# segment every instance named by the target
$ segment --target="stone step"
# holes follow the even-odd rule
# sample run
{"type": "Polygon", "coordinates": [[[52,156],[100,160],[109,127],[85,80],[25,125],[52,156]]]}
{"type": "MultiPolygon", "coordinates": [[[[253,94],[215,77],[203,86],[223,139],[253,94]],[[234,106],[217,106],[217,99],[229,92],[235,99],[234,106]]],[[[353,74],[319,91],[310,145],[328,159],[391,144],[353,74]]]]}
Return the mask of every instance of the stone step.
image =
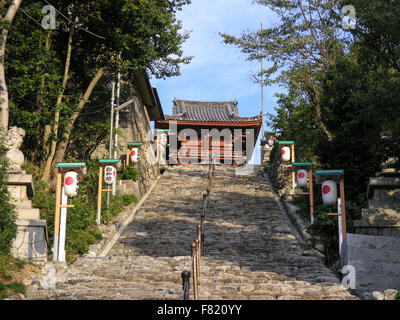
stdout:
{"type": "MultiPolygon", "coordinates": [[[[291,297],[314,299],[323,297],[349,299],[354,297],[340,286],[340,282],[328,268],[314,255],[305,256],[275,201],[263,177],[255,175],[236,177],[234,168],[219,166],[213,182],[205,227],[205,254],[200,260],[199,295],[206,299],[257,299],[261,298],[278,299],[287,299],[291,297]]],[[[101,259],[84,257],[78,259],[59,275],[57,290],[48,290],[45,295],[31,294],[27,298],[41,297],[46,299],[182,299],[182,270],[192,271],[190,244],[196,237],[196,227],[199,223],[203,203],[202,196],[206,189],[208,167],[193,166],[181,167],[177,166],[168,169],[157,184],[152,194],[112,248],[107,257],[101,259]]],[[[194,299],[192,277],[190,287],[190,299],[194,299]]]]}
{"type": "Polygon", "coordinates": [[[15,201],[15,206],[16,204],[17,208],[30,209],[32,208],[32,201],[30,200],[24,199],[26,200],[19,200],[15,201]]]}
{"type": "Polygon", "coordinates": [[[368,198],[372,198],[375,189],[399,189],[400,187],[400,177],[391,177],[382,176],[378,177],[370,177],[369,179],[369,183],[367,191],[368,198]]]}
{"type": "Polygon", "coordinates": [[[368,205],[369,209],[378,209],[376,210],[383,209],[391,209],[400,212],[400,201],[390,200],[368,200],[368,205]]]}
{"type": "Polygon", "coordinates": [[[379,208],[377,209],[362,209],[362,219],[379,220],[387,220],[400,221],[400,211],[396,209],[390,208],[379,208]]]}
{"type": "Polygon", "coordinates": [[[18,208],[16,209],[17,213],[17,219],[36,220],[40,220],[40,210],[35,208],[18,208]]]}
{"type": "Polygon", "coordinates": [[[376,172],[376,176],[393,177],[400,177],[400,171],[394,168],[385,168],[387,169],[382,169],[382,171],[377,173],[376,172]]]}

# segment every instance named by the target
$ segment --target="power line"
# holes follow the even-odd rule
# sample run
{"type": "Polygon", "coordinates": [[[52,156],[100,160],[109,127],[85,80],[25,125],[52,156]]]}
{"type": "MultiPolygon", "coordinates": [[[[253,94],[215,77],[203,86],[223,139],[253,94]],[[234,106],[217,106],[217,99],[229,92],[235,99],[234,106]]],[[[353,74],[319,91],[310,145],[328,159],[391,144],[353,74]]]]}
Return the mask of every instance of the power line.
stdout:
{"type": "MultiPolygon", "coordinates": [[[[99,109],[95,111],[88,112],[82,113],[81,111],[80,115],[85,115],[99,113],[108,108],[108,103],[106,104],[103,103],[103,104],[92,106],[88,106],[91,108],[100,107],[104,106],[104,108],[99,109]]],[[[23,101],[28,103],[39,108],[42,107],[28,100],[21,97],[14,97],[16,98],[23,101]]]]}
{"type": "Polygon", "coordinates": [[[46,0],[44,0],[44,2],[53,7],[60,15],[66,19],[71,23],[77,28],[92,35],[105,40],[106,38],[102,36],[96,34],[87,29],[81,28],[83,27],[78,26],[76,22],[74,22],[71,20],[60,11],[51,4],[46,0]]]}
{"type": "Polygon", "coordinates": [[[42,28],[42,27],[41,23],[31,16],[24,10],[21,8],[19,8],[27,17],[33,21],[42,28]]]}

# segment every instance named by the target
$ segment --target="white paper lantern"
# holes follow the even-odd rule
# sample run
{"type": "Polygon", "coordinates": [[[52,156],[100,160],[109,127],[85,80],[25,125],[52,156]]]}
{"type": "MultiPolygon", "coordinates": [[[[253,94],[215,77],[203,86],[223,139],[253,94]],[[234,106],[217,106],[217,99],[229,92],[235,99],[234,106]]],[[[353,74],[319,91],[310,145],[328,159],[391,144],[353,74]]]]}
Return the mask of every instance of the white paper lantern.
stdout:
{"type": "Polygon", "coordinates": [[[131,152],[130,156],[131,154],[131,160],[133,163],[137,163],[138,161],[139,152],[138,148],[132,148],[131,152]]]}
{"type": "Polygon", "coordinates": [[[281,152],[282,154],[282,160],[285,161],[290,161],[291,158],[290,149],[289,147],[283,147],[281,152]]]}
{"type": "Polygon", "coordinates": [[[321,190],[323,203],[326,205],[333,205],[337,204],[337,186],[335,182],[331,180],[327,180],[322,183],[321,190]]]}
{"type": "Polygon", "coordinates": [[[64,190],[65,194],[69,197],[74,197],[78,194],[79,184],[78,180],[78,176],[77,172],[73,171],[68,171],[64,176],[64,190]]]}
{"type": "Polygon", "coordinates": [[[106,166],[104,169],[104,180],[106,184],[113,184],[116,178],[116,168],[113,166],[106,166]]]}
{"type": "Polygon", "coordinates": [[[268,140],[268,144],[269,146],[273,146],[274,144],[274,138],[272,135],[268,140]]]}
{"type": "Polygon", "coordinates": [[[167,134],[164,133],[160,135],[160,139],[159,142],[160,140],[159,144],[162,146],[166,146],[167,145],[168,137],[167,139],[167,134]]]}
{"type": "Polygon", "coordinates": [[[301,169],[297,171],[297,182],[300,187],[303,187],[307,185],[308,174],[307,170],[303,169],[301,169]]]}

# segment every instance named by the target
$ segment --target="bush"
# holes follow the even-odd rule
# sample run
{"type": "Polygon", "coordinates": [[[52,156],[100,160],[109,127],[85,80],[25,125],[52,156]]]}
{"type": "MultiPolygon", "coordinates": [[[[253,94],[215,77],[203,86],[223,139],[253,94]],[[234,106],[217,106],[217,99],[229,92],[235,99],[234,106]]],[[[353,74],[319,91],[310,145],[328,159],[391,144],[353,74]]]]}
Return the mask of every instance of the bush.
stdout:
{"type": "MultiPolygon", "coordinates": [[[[86,162],[87,174],[81,180],[79,186],[79,192],[77,197],[68,200],[70,204],[74,204],[74,208],[69,208],[67,212],[66,242],[65,246],[67,263],[71,261],[78,256],[87,252],[90,246],[102,238],[96,223],[97,215],[98,179],[99,164],[98,160],[89,160],[86,162]]],[[[50,193],[46,190],[47,186],[44,182],[40,181],[35,182],[35,195],[32,200],[33,206],[40,209],[42,219],[47,221],[49,241],[49,255],[52,254],[51,250],[54,239],[55,196],[55,193],[50,193]]],[[[136,196],[132,195],[117,195],[110,198],[110,206],[108,211],[107,206],[105,193],[103,193],[102,206],[101,222],[106,224],[113,220],[112,218],[122,212],[125,206],[138,202],[136,196]]]]}
{"type": "Polygon", "coordinates": [[[13,273],[21,269],[25,265],[25,261],[13,257],[9,255],[0,255],[0,300],[2,300],[13,294],[18,293],[25,293],[25,288],[23,284],[15,282],[13,273]]]}
{"type": "Polygon", "coordinates": [[[127,166],[129,167],[124,166],[118,170],[117,175],[117,179],[122,180],[128,180],[130,179],[134,181],[137,181],[138,176],[138,172],[136,168],[133,166],[127,166]]]}
{"type": "Polygon", "coordinates": [[[15,223],[17,216],[15,205],[12,204],[12,200],[7,187],[7,162],[4,156],[5,156],[6,151],[0,140],[0,208],[0,254],[6,255],[10,253],[12,243],[15,238],[17,234],[17,227],[15,223]]]}
{"type": "MultiPolygon", "coordinates": [[[[307,229],[312,234],[320,237],[325,247],[325,256],[326,254],[328,264],[332,264],[339,259],[339,255],[338,220],[337,216],[328,216],[328,213],[337,212],[337,205],[329,206],[323,205],[322,196],[320,190],[320,185],[314,184],[314,222],[312,226],[307,229]]],[[[361,219],[361,209],[368,207],[366,196],[360,194],[356,201],[346,200],[346,228],[347,232],[353,232],[353,220],[361,219]]],[[[308,196],[303,196],[299,195],[294,197],[292,202],[299,208],[299,213],[304,221],[309,222],[310,220],[310,209],[308,196]]],[[[308,192],[307,186],[303,191],[308,192]]]]}

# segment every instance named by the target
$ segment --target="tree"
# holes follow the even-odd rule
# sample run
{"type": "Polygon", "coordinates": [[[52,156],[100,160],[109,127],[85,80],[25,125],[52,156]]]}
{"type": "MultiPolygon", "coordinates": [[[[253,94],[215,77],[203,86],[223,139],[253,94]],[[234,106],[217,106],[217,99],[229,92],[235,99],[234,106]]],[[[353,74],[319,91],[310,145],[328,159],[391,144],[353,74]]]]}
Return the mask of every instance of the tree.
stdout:
{"type": "Polygon", "coordinates": [[[23,0],[13,0],[9,6],[7,10],[5,15],[3,16],[4,7],[7,1],[3,0],[0,3],[1,17],[1,21],[0,23],[1,27],[0,50],[0,115],[0,134],[3,132],[7,132],[8,128],[9,113],[8,108],[9,101],[8,97],[8,93],[5,76],[5,66],[4,68],[5,51],[8,33],[9,28],[12,23],[22,1],[23,0]]]}
{"type": "MultiPolygon", "coordinates": [[[[92,94],[97,86],[107,83],[118,70],[123,74],[123,80],[132,82],[134,72],[146,72],[157,77],[167,77],[180,74],[180,64],[189,63],[190,58],[184,57],[180,46],[188,38],[188,33],[181,34],[181,23],[176,20],[175,13],[191,1],[166,1],[125,0],[111,1],[107,0],[89,1],[61,1],[51,1],[57,10],[58,29],[52,31],[48,48],[49,54],[53,53],[56,61],[50,71],[50,75],[46,76],[44,89],[49,88],[56,89],[56,94],[47,99],[37,99],[45,101],[47,127],[51,126],[48,153],[44,162],[43,180],[49,181],[51,173],[57,162],[63,161],[76,122],[83,110],[95,100],[92,94]]],[[[23,7],[30,11],[30,17],[36,20],[42,15],[33,1],[26,0],[23,7]]],[[[30,93],[43,92],[43,81],[39,84],[36,82],[30,93]]],[[[43,35],[37,39],[42,43],[48,38],[49,31],[41,30],[43,35]]],[[[20,34],[22,30],[17,28],[13,32],[20,34]]],[[[20,52],[25,56],[29,56],[29,52],[20,52]]],[[[21,14],[17,19],[25,19],[21,14]]],[[[45,98],[45,95],[35,95],[45,98]]]]}
{"type": "Polygon", "coordinates": [[[332,65],[336,58],[342,55],[345,48],[343,30],[337,28],[337,21],[332,15],[332,11],[337,11],[336,1],[328,0],[305,1],[301,0],[256,0],[255,3],[267,6],[275,13],[280,22],[277,26],[258,31],[243,34],[239,37],[232,36],[227,34],[221,34],[226,44],[236,45],[246,54],[248,60],[268,59],[270,67],[262,72],[266,77],[265,84],[276,82],[288,88],[294,85],[306,94],[309,104],[313,109],[314,116],[318,124],[330,141],[334,137],[324,123],[322,108],[320,98],[320,86],[326,72],[332,65]],[[273,76],[278,73],[275,79],[273,76]]]}

